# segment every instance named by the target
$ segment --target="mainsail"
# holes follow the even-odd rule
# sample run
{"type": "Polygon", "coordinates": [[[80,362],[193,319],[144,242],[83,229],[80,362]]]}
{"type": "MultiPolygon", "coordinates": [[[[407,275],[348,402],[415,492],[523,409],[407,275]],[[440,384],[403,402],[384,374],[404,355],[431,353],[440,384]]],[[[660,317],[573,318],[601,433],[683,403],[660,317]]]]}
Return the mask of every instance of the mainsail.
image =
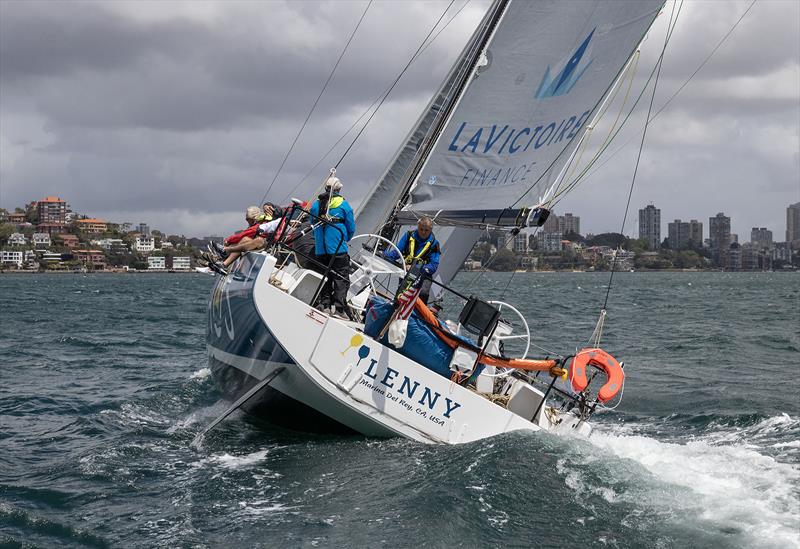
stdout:
{"type": "Polygon", "coordinates": [[[455,226],[443,243],[444,256],[439,275],[446,284],[452,277],[480,235],[477,225],[519,225],[522,209],[537,204],[537,198],[552,185],[574,151],[592,117],[661,10],[665,0],[602,0],[577,2],[513,0],[495,1],[441,90],[360,212],[359,220],[371,220],[363,229],[380,227],[388,221],[400,226],[423,214],[437,217],[437,223],[455,226]],[[470,66],[467,78],[454,97],[450,92],[465,65],[470,66]],[[388,198],[404,210],[395,216],[385,202],[388,198]],[[420,147],[420,138],[434,129],[437,135],[428,136],[427,147],[420,147]],[[391,192],[385,191],[391,178],[391,192]],[[407,154],[418,149],[418,155],[407,154]]]}

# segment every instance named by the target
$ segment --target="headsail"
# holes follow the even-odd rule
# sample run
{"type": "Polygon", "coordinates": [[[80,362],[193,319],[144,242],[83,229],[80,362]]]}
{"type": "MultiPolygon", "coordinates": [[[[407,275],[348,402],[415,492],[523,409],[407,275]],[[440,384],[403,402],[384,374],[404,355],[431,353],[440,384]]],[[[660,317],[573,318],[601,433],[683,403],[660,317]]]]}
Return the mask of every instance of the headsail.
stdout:
{"type": "Polygon", "coordinates": [[[415,180],[407,209],[417,213],[440,213],[440,218],[453,218],[457,224],[501,219],[501,224],[513,224],[516,209],[534,204],[558,175],[576,146],[593,114],[660,11],[665,0],[607,0],[591,2],[535,2],[511,0],[508,4],[485,52],[485,64],[477,67],[474,78],[459,99],[424,166],[415,180]]]}
{"type": "Polygon", "coordinates": [[[511,0],[495,0],[445,82],[358,213],[357,221],[362,231],[379,232],[388,221],[398,225],[413,225],[413,220],[423,214],[435,216],[439,225],[451,225],[455,228],[438,234],[444,250],[438,274],[445,284],[451,280],[481,234],[480,224],[518,226],[528,206],[533,206],[557,178],[578,145],[586,127],[657,16],[665,0],[601,0],[578,2],[511,0]]]}

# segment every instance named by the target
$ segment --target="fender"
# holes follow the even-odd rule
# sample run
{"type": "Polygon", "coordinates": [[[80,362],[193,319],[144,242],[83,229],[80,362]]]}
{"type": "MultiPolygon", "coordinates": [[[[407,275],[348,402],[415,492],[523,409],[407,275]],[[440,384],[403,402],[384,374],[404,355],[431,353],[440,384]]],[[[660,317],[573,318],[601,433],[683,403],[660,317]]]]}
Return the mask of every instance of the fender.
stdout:
{"type": "Polygon", "coordinates": [[[586,373],[586,367],[590,365],[602,370],[606,376],[606,383],[599,389],[597,397],[600,402],[607,402],[616,396],[622,388],[625,376],[622,368],[616,359],[600,348],[586,348],[577,353],[572,362],[569,375],[572,388],[577,392],[583,391],[588,385],[586,373]]]}

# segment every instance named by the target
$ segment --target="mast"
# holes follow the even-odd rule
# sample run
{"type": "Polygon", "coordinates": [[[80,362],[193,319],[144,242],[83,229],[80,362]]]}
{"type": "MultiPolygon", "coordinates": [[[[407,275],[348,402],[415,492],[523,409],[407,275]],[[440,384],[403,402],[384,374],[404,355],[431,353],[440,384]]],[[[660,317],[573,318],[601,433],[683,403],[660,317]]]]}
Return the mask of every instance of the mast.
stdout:
{"type": "MultiPolygon", "coordinates": [[[[404,184],[404,190],[391,218],[387,222],[391,221],[391,226],[386,227],[394,233],[397,223],[393,218],[407,204],[411,188],[417,179],[444,130],[451,120],[453,114],[469,84],[477,75],[481,58],[485,56],[486,49],[499,25],[505,12],[510,0],[495,0],[487,13],[488,20],[484,26],[480,42],[474,50],[473,55],[468,64],[469,70],[465,71],[464,76],[458,83],[456,93],[453,100],[449,102],[447,110],[438,118],[438,122],[430,133],[413,166],[410,174],[404,184]]],[[[382,235],[390,238],[392,236],[382,235]]]]}
{"type": "Polygon", "coordinates": [[[379,181],[357,209],[356,222],[362,231],[376,233],[391,232],[386,226],[400,208],[398,204],[407,202],[409,190],[439,136],[444,129],[458,99],[462,95],[487,44],[491,33],[496,27],[500,16],[510,0],[495,0],[454,64],[445,80],[398,150],[379,181]]]}

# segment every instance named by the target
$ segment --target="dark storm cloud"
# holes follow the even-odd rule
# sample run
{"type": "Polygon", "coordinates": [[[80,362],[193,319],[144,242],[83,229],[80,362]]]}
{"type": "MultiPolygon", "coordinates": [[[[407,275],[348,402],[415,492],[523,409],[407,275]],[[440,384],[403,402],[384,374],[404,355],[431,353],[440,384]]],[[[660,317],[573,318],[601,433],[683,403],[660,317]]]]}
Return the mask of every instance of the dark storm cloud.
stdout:
{"type": "MultiPolygon", "coordinates": [[[[367,2],[20,2],[4,0],[0,2],[0,207],[13,207],[48,194],[64,195],[77,211],[124,221],[147,221],[170,232],[221,233],[239,224],[242,207],[261,198],[367,2]]],[[[654,200],[665,218],[706,218],[724,209],[737,223],[768,226],[781,235],[783,208],[798,199],[798,38],[798,3],[759,1],[734,34],[649,130],[632,209],[654,200]],[[760,213],[747,212],[756,203],[760,213]]],[[[400,71],[447,4],[443,2],[375,2],[270,195],[276,201],[293,194],[307,199],[349,142],[345,141],[304,180],[309,170],[400,71]]],[[[485,10],[488,2],[472,2],[410,69],[340,168],[348,196],[356,202],[380,175],[485,10]]],[[[687,2],[667,53],[656,100],[656,109],[677,89],[750,3],[687,2]]],[[[593,232],[618,229],[618,210],[626,197],[648,94],[611,150],[631,141],[561,206],[583,216],[583,227],[593,232]]],[[[641,87],[659,52],[670,5],[646,41],[635,89],[641,87]]],[[[449,14],[464,4],[458,0],[449,14]]]]}
{"type": "MultiPolygon", "coordinates": [[[[345,35],[331,32],[330,39],[315,44],[313,39],[295,48],[274,42],[274,29],[251,26],[248,34],[231,34],[233,14],[216,26],[178,19],[161,22],[135,22],[99,4],[75,4],[73,9],[46,3],[3,3],[0,64],[7,94],[35,87],[40,113],[59,125],[86,127],[140,127],[184,131],[263,124],[265,119],[292,118],[304,115],[339,53],[345,35]]],[[[385,47],[379,63],[374,58],[374,50],[364,43],[371,33],[367,29],[365,39],[355,41],[351,54],[337,70],[337,77],[319,108],[319,116],[331,115],[357,100],[376,97],[413,51],[411,41],[400,47],[385,47]]],[[[357,10],[342,10],[342,28],[349,29],[357,10]]],[[[321,34],[338,26],[329,20],[315,31],[321,34]]],[[[433,88],[430,78],[425,79],[430,94],[433,88]]],[[[309,9],[300,3],[300,14],[309,9]]],[[[402,88],[394,97],[402,100],[402,88]]]]}

